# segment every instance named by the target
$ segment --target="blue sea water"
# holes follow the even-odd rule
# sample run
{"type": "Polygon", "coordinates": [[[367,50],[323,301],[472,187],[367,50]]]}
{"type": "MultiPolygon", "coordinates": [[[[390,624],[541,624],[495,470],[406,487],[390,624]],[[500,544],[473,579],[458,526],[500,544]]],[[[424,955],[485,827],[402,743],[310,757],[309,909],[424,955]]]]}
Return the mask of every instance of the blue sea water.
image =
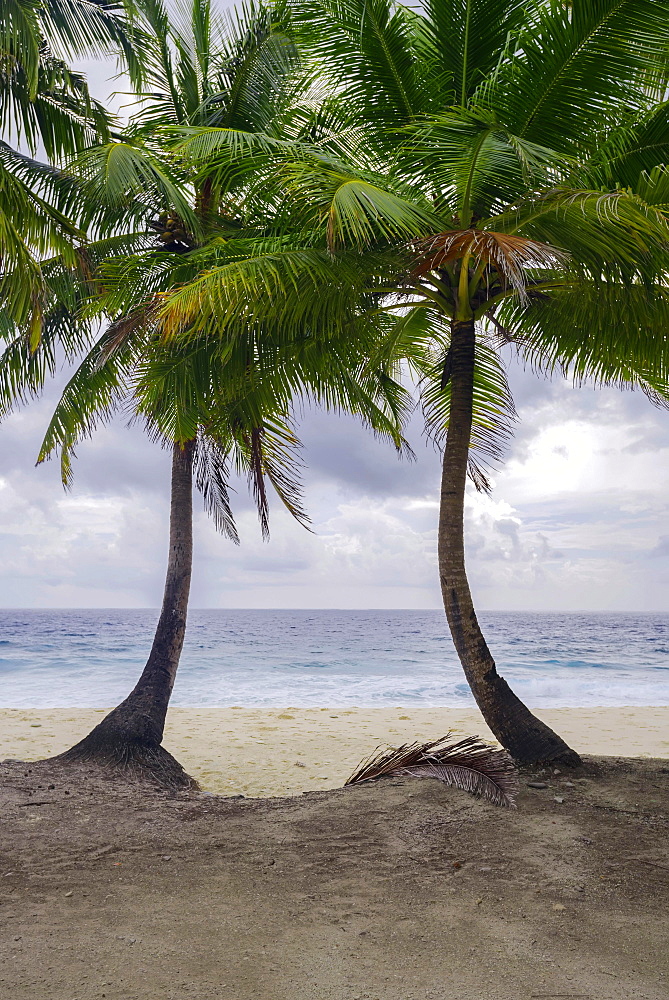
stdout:
{"type": "MultiPolygon", "coordinates": [[[[321,611],[193,610],[173,698],[173,705],[252,706],[466,706],[473,703],[440,611],[321,611]]],[[[535,707],[643,705],[669,705],[669,614],[501,613],[481,613],[480,619],[499,668],[524,701],[535,707]]],[[[130,691],[144,663],[157,617],[156,610],[0,610],[0,707],[100,707],[115,704],[130,691]]]]}

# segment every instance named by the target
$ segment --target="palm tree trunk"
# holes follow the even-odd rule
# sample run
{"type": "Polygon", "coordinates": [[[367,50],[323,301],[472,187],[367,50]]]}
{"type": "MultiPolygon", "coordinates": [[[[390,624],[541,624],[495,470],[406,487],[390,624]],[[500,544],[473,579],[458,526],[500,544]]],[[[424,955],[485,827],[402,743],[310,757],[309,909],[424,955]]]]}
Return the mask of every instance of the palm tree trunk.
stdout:
{"type": "Polygon", "coordinates": [[[194,440],[182,446],[174,444],[172,461],[170,531],[170,545],[163,603],[151,650],[143,671],[134,689],[87,737],[60,757],[65,760],[95,760],[136,771],[150,772],[167,785],[195,786],[195,782],[184,772],[180,764],[161,746],[167,710],[178,666],[185,635],[192,565],[192,491],[194,440]]]}
{"type": "Polygon", "coordinates": [[[496,737],[519,763],[558,762],[571,766],[579,764],[581,759],[560,737],[531,713],[499,674],[476,617],[465,569],[464,546],[464,500],[472,422],[474,364],[475,350],[475,322],[469,319],[451,321],[451,408],[443,465],[440,504],[438,559],[443,600],[451,634],[468,682],[486,722],[496,737]]]}

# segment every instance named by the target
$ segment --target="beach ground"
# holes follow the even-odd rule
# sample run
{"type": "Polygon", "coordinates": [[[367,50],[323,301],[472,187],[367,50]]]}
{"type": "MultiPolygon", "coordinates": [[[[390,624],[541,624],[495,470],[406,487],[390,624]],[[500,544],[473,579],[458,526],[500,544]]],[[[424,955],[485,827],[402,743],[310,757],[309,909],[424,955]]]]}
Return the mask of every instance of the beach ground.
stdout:
{"type": "Polygon", "coordinates": [[[0,766],[0,999],[7,1000],[525,1000],[561,997],[588,1000],[666,1000],[669,996],[669,767],[664,759],[588,758],[577,771],[523,773],[517,811],[500,809],[431,780],[391,780],[285,798],[234,799],[192,792],[170,797],[149,786],[118,781],[77,765],[6,763],[0,766]]]}
{"type": "MultiPolygon", "coordinates": [[[[223,795],[242,794],[255,797],[301,794],[304,790],[340,788],[361,760],[379,745],[435,739],[452,729],[456,734],[492,737],[477,709],[408,707],[386,708],[287,708],[283,709],[202,707],[169,709],[164,744],[205,789],[223,795]]],[[[598,755],[669,758],[669,706],[659,707],[630,707],[535,709],[536,713],[565,738],[577,751],[598,755]]],[[[81,739],[104,716],[106,709],[0,709],[0,761],[6,758],[32,760],[60,753],[81,739]]]]}

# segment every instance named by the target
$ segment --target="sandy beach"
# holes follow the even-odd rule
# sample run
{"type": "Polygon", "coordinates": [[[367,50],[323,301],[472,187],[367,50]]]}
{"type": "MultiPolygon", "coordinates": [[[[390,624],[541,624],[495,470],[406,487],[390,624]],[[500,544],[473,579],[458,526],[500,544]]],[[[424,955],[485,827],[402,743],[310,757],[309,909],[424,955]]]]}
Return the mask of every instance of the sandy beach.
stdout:
{"type": "MultiPolygon", "coordinates": [[[[586,756],[583,765],[568,774],[523,773],[517,810],[500,808],[432,780],[395,779],[290,797],[234,799],[193,791],[170,795],[154,786],[81,765],[0,764],[0,997],[4,1000],[410,1000],[529,1000],[533,997],[583,997],[587,1000],[668,1000],[669,862],[667,855],[669,771],[665,761],[586,756]]],[[[242,751],[230,771],[235,781],[244,773],[242,751]]]]}
{"type": "MultiPolygon", "coordinates": [[[[222,795],[242,794],[249,797],[283,796],[341,787],[357,764],[380,744],[396,745],[408,741],[435,738],[448,732],[492,738],[479,713],[447,708],[296,708],[274,709],[201,707],[170,709],[164,744],[205,789],[222,795]]],[[[669,706],[537,710],[537,714],[560,733],[578,752],[611,756],[669,758],[669,706]]],[[[99,721],[106,709],[0,709],[0,759],[32,760],[54,756],[79,740],[99,721]]]]}

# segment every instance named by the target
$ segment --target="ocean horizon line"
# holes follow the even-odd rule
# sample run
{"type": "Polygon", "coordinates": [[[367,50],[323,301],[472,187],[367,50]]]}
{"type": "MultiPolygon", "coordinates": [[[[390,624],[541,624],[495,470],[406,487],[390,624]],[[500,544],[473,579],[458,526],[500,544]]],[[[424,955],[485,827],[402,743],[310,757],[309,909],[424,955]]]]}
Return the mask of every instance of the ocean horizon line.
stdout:
{"type": "MultiPolygon", "coordinates": [[[[370,607],[298,607],[208,606],[189,607],[189,612],[203,611],[210,612],[216,611],[281,612],[357,612],[408,613],[445,612],[441,607],[404,607],[400,608],[370,607]]],[[[669,609],[612,609],[604,608],[592,609],[588,608],[570,609],[552,608],[548,609],[526,608],[479,608],[476,614],[529,615],[623,615],[646,616],[669,615],[669,609]]],[[[160,611],[160,605],[101,605],[97,606],[59,605],[20,606],[0,605],[0,612],[57,611],[144,611],[160,611]]]]}

